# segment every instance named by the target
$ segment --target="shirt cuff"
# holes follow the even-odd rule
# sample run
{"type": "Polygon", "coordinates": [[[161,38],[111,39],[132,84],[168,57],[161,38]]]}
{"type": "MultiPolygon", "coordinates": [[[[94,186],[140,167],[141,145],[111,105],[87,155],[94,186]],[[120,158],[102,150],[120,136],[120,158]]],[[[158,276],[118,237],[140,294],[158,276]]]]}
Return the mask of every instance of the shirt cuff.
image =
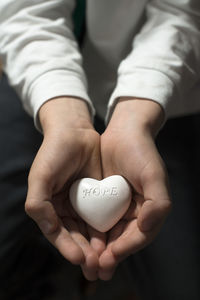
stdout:
{"type": "Polygon", "coordinates": [[[56,97],[63,96],[76,97],[80,98],[88,104],[89,111],[92,119],[93,120],[95,114],[95,110],[93,105],[87,93],[85,84],[82,79],[81,79],[75,74],[65,71],[53,71],[46,73],[40,76],[31,86],[28,93],[26,101],[23,101],[24,108],[30,115],[34,117],[34,123],[36,128],[42,133],[42,130],[38,114],[40,107],[47,101],[56,97]]]}
{"type": "Polygon", "coordinates": [[[120,97],[132,97],[137,98],[148,99],[156,102],[160,104],[164,111],[164,124],[167,119],[171,110],[173,105],[176,110],[177,100],[179,97],[177,88],[168,76],[161,72],[154,70],[145,69],[141,68],[143,69],[138,69],[130,73],[123,74],[119,76],[118,81],[116,87],[111,96],[109,102],[105,121],[107,125],[108,124],[117,103],[120,97]]]}

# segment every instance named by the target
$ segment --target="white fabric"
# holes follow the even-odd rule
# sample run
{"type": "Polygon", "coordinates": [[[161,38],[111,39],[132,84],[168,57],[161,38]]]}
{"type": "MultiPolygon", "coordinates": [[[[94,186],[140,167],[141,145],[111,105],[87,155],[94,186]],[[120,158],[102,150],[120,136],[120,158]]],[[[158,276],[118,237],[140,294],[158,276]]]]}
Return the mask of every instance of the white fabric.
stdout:
{"type": "Polygon", "coordinates": [[[130,96],[149,99],[158,102],[164,109],[166,118],[193,113],[200,111],[200,0],[156,0],[152,1],[142,0],[88,0],[86,16],[87,28],[85,41],[81,53],[73,34],[73,26],[71,16],[76,2],[72,0],[0,0],[0,53],[4,69],[8,76],[10,83],[17,91],[27,112],[34,116],[36,127],[40,130],[40,126],[37,116],[39,109],[44,102],[56,96],[75,96],[81,98],[87,102],[94,115],[94,106],[100,115],[109,118],[119,97],[130,96]]]}

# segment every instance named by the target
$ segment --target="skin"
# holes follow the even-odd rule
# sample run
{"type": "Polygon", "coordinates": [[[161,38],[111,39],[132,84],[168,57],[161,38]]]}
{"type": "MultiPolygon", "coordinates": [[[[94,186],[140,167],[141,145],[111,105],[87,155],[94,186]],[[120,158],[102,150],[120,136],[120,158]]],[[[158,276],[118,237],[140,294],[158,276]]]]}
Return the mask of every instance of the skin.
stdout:
{"type": "Polygon", "coordinates": [[[129,182],[132,188],[133,195],[131,204],[127,212],[123,217],[107,234],[107,245],[99,259],[100,266],[98,276],[103,280],[110,280],[119,262],[134,253],[148,245],[156,236],[160,230],[165,219],[171,208],[171,204],[169,192],[167,174],[162,160],[155,146],[154,139],[163,121],[163,113],[161,107],[153,101],[139,99],[123,98],[118,103],[116,107],[111,120],[105,132],[101,137],[101,152],[103,171],[103,177],[119,174],[125,177],[129,182]]]}
{"type": "Polygon", "coordinates": [[[38,225],[46,238],[54,245],[63,256],[73,264],[80,265],[86,279],[92,281],[97,279],[110,280],[118,264],[128,256],[143,248],[153,240],[160,230],[171,207],[167,176],[164,165],[155,146],[154,139],[163,122],[163,112],[160,106],[155,102],[143,99],[127,98],[120,98],[106,130],[101,137],[94,129],[89,114],[87,104],[79,98],[60,97],[46,102],[39,111],[39,117],[44,135],[44,140],[36,156],[29,173],[27,198],[25,204],[25,211],[38,225]],[[79,218],[72,208],[68,196],[69,188],[72,182],[78,178],[87,177],[101,179],[114,174],[123,175],[129,181],[133,191],[133,199],[127,212],[119,222],[107,233],[100,233],[92,228],[79,218]]]}
{"type": "Polygon", "coordinates": [[[63,256],[73,264],[80,265],[87,280],[97,280],[98,258],[105,247],[105,235],[96,231],[82,221],[72,209],[68,196],[69,186],[75,179],[83,177],[92,177],[98,179],[102,179],[102,174],[100,162],[100,135],[93,129],[86,104],[82,100],[74,98],[59,98],[54,100],[49,101],[42,106],[39,113],[40,120],[44,135],[44,139],[32,165],[29,175],[28,182],[28,192],[25,207],[25,211],[30,217],[34,219],[47,239],[54,245],[63,256]]]}

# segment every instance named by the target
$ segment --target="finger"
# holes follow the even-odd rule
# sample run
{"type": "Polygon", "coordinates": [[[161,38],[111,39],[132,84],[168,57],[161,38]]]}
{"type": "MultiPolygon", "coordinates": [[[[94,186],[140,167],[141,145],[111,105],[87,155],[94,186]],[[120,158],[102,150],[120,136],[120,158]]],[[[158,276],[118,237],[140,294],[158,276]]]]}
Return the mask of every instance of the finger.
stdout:
{"type": "Polygon", "coordinates": [[[85,258],[84,254],[81,248],[72,238],[70,234],[62,224],[55,233],[50,234],[46,234],[45,237],[52,243],[54,247],[56,247],[63,257],[64,257],[73,264],[78,265],[84,264],[85,258]]]}
{"type": "Polygon", "coordinates": [[[141,207],[141,203],[145,202],[144,201],[144,198],[140,195],[134,195],[132,200],[127,211],[126,212],[123,217],[123,220],[129,221],[134,219],[137,218],[141,207]]]}
{"type": "Polygon", "coordinates": [[[152,232],[141,232],[137,225],[137,220],[135,219],[134,221],[128,222],[126,226],[122,235],[114,242],[112,244],[111,250],[113,254],[116,258],[117,263],[118,263],[123,260],[130,255],[133,254],[142,249],[146,246],[154,239],[158,232],[160,228],[155,228],[157,229],[152,232]]]}
{"type": "Polygon", "coordinates": [[[116,259],[113,254],[109,246],[102,254],[99,259],[99,268],[98,275],[99,279],[106,281],[111,279],[114,273],[117,266],[117,262],[116,259]]]}
{"type": "Polygon", "coordinates": [[[143,177],[143,181],[142,185],[143,185],[144,198],[145,200],[140,210],[138,217],[138,225],[141,231],[145,232],[153,230],[157,226],[164,222],[171,209],[171,201],[170,197],[168,181],[166,173],[158,168],[156,171],[156,169],[145,172],[147,173],[143,177]]]}
{"type": "Polygon", "coordinates": [[[99,259],[99,264],[100,266],[98,275],[100,279],[105,280],[110,280],[112,277],[114,273],[118,263],[118,261],[111,251],[112,247],[112,245],[115,241],[122,234],[125,222],[121,220],[120,222],[119,222],[109,231],[108,236],[107,246],[103,253],[102,254],[99,259]]]}
{"type": "Polygon", "coordinates": [[[87,229],[87,224],[82,219],[81,220],[79,216],[76,220],[79,230],[80,233],[85,237],[87,241],[89,241],[89,237],[87,229]]]}
{"type": "Polygon", "coordinates": [[[93,228],[89,225],[87,225],[87,228],[90,239],[90,244],[93,249],[97,252],[97,253],[99,257],[106,248],[106,234],[98,231],[93,228]]]}
{"type": "Polygon", "coordinates": [[[51,192],[48,186],[40,180],[34,180],[33,182],[29,182],[29,187],[26,201],[25,206],[25,210],[28,215],[36,222],[45,236],[58,250],[67,260],[74,264],[81,264],[84,260],[84,256],[82,251],[80,247],[74,242],[58,217],[54,208],[50,200],[50,196],[51,192]]]}
{"type": "Polygon", "coordinates": [[[81,266],[83,272],[86,279],[92,281],[97,279],[98,259],[98,257],[96,253],[92,248],[89,243],[87,239],[80,233],[80,230],[76,221],[72,219],[68,218],[65,218],[64,223],[71,235],[71,236],[76,243],[80,246],[83,252],[85,257],[85,261],[84,262],[81,266]]]}
{"type": "Polygon", "coordinates": [[[59,225],[59,220],[54,208],[50,201],[51,197],[51,191],[43,181],[38,179],[35,179],[28,182],[28,191],[26,200],[25,205],[25,210],[28,215],[36,222],[44,234],[47,234],[52,233],[56,231],[59,225]]]}

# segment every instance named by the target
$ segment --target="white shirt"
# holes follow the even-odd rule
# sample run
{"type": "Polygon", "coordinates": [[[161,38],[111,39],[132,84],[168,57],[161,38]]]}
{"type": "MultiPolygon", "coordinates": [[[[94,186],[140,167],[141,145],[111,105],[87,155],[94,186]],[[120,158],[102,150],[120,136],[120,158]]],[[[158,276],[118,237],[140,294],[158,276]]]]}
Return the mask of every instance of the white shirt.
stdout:
{"type": "Polygon", "coordinates": [[[61,96],[72,96],[79,97],[88,102],[92,115],[95,110],[102,116],[109,118],[119,97],[128,96],[150,99],[159,103],[164,109],[166,118],[188,114],[200,111],[200,0],[88,0],[86,15],[87,28],[85,41],[80,51],[73,33],[72,14],[75,4],[74,0],[0,0],[0,56],[3,62],[3,67],[8,76],[10,84],[15,88],[23,103],[25,110],[34,117],[36,127],[40,130],[40,125],[37,117],[39,109],[44,102],[54,97],[61,96]]]}

